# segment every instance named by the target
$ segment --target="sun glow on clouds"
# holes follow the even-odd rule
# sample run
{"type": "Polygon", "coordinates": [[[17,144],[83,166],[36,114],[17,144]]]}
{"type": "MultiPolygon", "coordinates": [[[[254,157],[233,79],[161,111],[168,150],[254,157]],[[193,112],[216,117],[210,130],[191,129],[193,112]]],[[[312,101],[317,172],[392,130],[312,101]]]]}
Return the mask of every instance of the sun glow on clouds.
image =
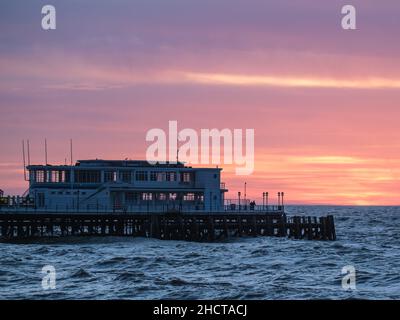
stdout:
{"type": "MultiPolygon", "coordinates": [[[[301,74],[286,75],[242,73],[211,73],[199,72],[194,68],[177,67],[176,69],[166,69],[162,67],[155,70],[147,70],[124,68],[117,68],[74,59],[67,65],[61,63],[59,58],[55,58],[44,61],[39,60],[34,63],[26,61],[16,60],[12,58],[1,58],[0,66],[4,75],[12,79],[17,79],[20,87],[26,78],[37,78],[37,85],[46,90],[71,90],[88,91],[109,90],[130,87],[138,85],[178,85],[253,87],[258,87],[334,89],[362,89],[366,90],[387,89],[400,89],[400,79],[377,76],[373,74],[361,78],[347,79],[336,76],[329,78],[316,74],[312,77],[308,77],[301,74]]],[[[32,83],[28,82],[30,88],[32,83]]]]}
{"type": "Polygon", "coordinates": [[[366,160],[364,159],[352,157],[344,156],[317,156],[311,157],[313,156],[305,157],[298,156],[294,156],[289,158],[289,161],[299,163],[308,164],[306,163],[317,164],[354,164],[366,162],[366,160]]]}
{"type": "Polygon", "coordinates": [[[210,73],[186,73],[185,76],[189,82],[211,85],[249,86],[295,87],[308,88],[337,88],[360,89],[381,89],[400,88],[400,80],[375,77],[366,78],[366,79],[353,80],[320,78],[307,78],[299,76],[286,77],[263,75],[226,74],[210,73]]]}
{"type": "MultiPolygon", "coordinates": [[[[268,191],[271,196],[271,202],[274,202],[278,191],[286,191],[286,198],[288,203],[329,204],[358,205],[369,205],[383,203],[398,203],[396,191],[399,187],[400,168],[395,166],[396,159],[389,160],[380,158],[360,157],[354,157],[338,155],[315,155],[301,156],[290,154],[266,154],[256,159],[255,174],[245,178],[249,190],[248,195],[260,202],[262,201],[262,193],[268,191]]],[[[239,182],[231,168],[224,168],[224,178],[230,191],[229,197],[233,199],[238,191],[243,191],[243,181],[239,182]]]]}

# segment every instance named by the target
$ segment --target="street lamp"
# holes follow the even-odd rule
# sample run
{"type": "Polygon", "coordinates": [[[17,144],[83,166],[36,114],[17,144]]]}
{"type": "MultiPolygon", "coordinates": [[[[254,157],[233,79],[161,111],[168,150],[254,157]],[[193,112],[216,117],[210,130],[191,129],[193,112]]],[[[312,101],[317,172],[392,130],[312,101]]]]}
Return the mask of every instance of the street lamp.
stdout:
{"type": "Polygon", "coordinates": [[[239,190],[238,195],[238,200],[239,212],[240,210],[240,199],[241,193],[239,190]]]}
{"type": "Polygon", "coordinates": [[[263,192],[263,210],[265,210],[265,192],[263,192]]]}
{"type": "Polygon", "coordinates": [[[281,205],[280,200],[281,192],[278,192],[278,210],[279,210],[281,205]]]}

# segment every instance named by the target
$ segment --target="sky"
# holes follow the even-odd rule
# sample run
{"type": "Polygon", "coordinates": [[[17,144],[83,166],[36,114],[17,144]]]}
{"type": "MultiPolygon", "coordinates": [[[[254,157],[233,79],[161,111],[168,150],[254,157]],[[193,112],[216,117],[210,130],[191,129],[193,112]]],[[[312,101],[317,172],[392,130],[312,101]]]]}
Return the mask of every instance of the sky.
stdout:
{"type": "Polygon", "coordinates": [[[69,138],[74,140],[74,159],[143,159],[149,143],[145,139],[147,131],[153,128],[167,129],[169,120],[177,120],[179,129],[226,128],[255,129],[255,170],[251,176],[237,176],[233,166],[224,166],[222,179],[230,190],[227,198],[234,198],[247,182],[247,196],[262,202],[262,192],[269,192],[272,203],[276,200],[276,193],[284,190],[286,203],[297,204],[380,205],[400,205],[400,107],[400,44],[398,37],[400,26],[400,2],[393,0],[374,1],[370,0],[324,1],[298,0],[96,0],[42,1],[2,0],[0,4],[0,188],[8,194],[21,194],[28,188],[23,176],[21,140],[30,139],[31,163],[44,164],[44,138],[48,145],[48,162],[62,165],[69,156],[69,138]],[[351,3],[357,11],[357,30],[341,29],[341,7],[351,3]],[[57,29],[44,31],[41,27],[41,7],[51,3],[56,9],[57,29]]]}

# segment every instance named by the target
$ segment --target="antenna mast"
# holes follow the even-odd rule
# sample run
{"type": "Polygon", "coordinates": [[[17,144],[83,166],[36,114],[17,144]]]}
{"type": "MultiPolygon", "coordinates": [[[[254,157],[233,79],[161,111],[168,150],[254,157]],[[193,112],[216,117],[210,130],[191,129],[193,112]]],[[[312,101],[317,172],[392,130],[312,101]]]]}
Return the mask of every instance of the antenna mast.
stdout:
{"type": "Polygon", "coordinates": [[[30,143],[28,138],[27,143],[27,149],[28,163],[28,167],[30,164],[30,143]]]}
{"type": "Polygon", "coordinates": [[[178,165],[179,163],[179,136],[178,134],[177,141],[177,150],[176,161],[178,165]]]}
{"type": "Polygon", "coordinates": [[[47,139],[45,139],[45,165],[49,164],[48,163],[48,162],[47,159],[48,161],[47,154],[47,139]]]}
{"type": "Polygon", "coordinates": [[[22,148],[23,160],[24,176],[24,180],[27,181],[26,176],[26,169],[25,154],[25,143],[23,139],[22,142],[22,148]]]}
{"type": "Polygon", "coordinates": [[[70,164],[72,167],[73,163],[73,143],[71,138],[70,140],[70,164]]]}

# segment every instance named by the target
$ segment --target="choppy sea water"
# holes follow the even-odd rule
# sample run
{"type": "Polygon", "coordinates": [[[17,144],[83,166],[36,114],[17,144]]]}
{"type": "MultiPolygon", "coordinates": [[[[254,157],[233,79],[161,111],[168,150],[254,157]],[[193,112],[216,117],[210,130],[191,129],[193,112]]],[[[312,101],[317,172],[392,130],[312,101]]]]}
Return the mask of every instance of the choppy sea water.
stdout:
{"type": "Polygon", "coordinates": [[[334,242],[314,241],[267,237],[233,239],[218,243],[197,243],[138,238],[72,238],[21,244],[0,243],[0,299],[7,299],[360,299],[400,299],[400,207],[355,207],[293,206],[287,208],[288,214],[324,215],[334,214],[338,240],[334,242]],[[342,289],[342,267],[353,265],[356,270],[356,291],[346,291],[342,289]],[[56,290],[43,290],[41,269],[44,265],[53,265],[56,270],[56,290]]]}

